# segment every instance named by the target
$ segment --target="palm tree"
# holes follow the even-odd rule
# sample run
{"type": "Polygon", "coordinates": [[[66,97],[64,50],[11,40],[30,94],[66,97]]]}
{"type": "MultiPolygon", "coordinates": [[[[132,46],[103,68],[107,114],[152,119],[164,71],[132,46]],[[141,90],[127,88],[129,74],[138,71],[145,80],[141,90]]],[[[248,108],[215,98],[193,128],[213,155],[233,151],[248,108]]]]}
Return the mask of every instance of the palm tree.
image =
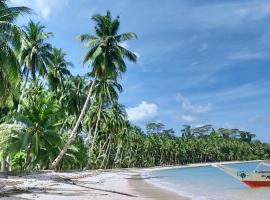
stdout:
{"type": "Polygon", "coordinates": [[[53,34],[45,32],[45,26],[42,26],[39,22],[37,23],[30,21],[27,26],[23,26],[24,35],[22,39],[22,44],[19,55],[20,61],[23,66],[24,66],[23,71],[25,78],[24,82],[22,86],[21,93],[17,110],[20,113],[22,100],[23,100],[26,87],[30,75],[35,82],[37,74],[43,76],[47,74],[47,68],[50,63],[52,55],[51,54],[52,46],[45,41],[53,34]]]}
{"type": "Polygon", "coordinates": [[[20,66],[15,53],[15,50],[19,48],[20,46],[21,29],[15,24],[15,20],[21,15],[31,13],[31,9],[24,7],[8,7],[6,0],[0,0],[0,94],[0,98],[6,97],[14,92],[19,84],[21,76],[20,66]]]}
{"type": "Polygon", "coordinates": [[[161,133],[163,130],[165,126],[164,124],[160,123],[148,123],[146,126],[147,133],[150,134],[161,134],[161,133]]]}
{"type": "Polygon", "coordinates": [[[65,78],[71,76],[71,74],[69,70],[68,71],[68,67],[72,67],[74,65],[70,62],[66,61],[66,53],[63,52],[62,49],[53,48],[52,52],[52,56],[51,63],[49,67],[48,78],[48,82],[50,87],[52,91],[57,92],[59,88],[65,89],[64,86],[64,82],[65,78]]]}
{"type": "MultiPolygon", "coordinates": [[[[62,112],[60,112],[60,107],[56,100],[44,90],[43,86],[35,84],[30,84],[30,88],[26,92],[25,102],[22,108],[22,113],[18,113],[15,116],[16,120],[21,123],[10,124],[11,130],[9,135],[3,128],[2,131],[6,134],[2,134],[0,150],[4,156],[13,156],[20,151],[24,158],[21,167],[25,169],[26,167],[38,165],[43,168],[48,168],[49,164],[54,156],[57,155],[59,149],[62,144],[62,141],[59,134],[57,134],[57,128],[56,124],[58,119],[62,117],[62,112]]],[[[1,135],[1,127],[0,129],[0,137],[1,135]]]]}
{"type": "Polygon", "coordinates": [[[92,156],[94,147],[96,140],[99,122],[100,122],[100,117],[103,106],[109,105],[107,104],[112,104],[116,102],[118,98],[118,92],[122,92],[122,86],[119,84],[113,79],[110,79],[106,80],[98,80],[97,79],[96,84],[93,90],[93,93],[96,101],[99,105],[98,107],[97,118],[94,129],[93,139],[91,143],[91,145],[89,149],[88,162],[85,168],[86,169],[88,169],[90,167],[91,161],[92,156]]]}
{"type": "Polygon", "coordinates": [[[125,109],[124,106],[115,101],[112,105],[108,110],[108,119],[109,119],[107,123],[105,121],[106,127],[106,132],[110,133],[109,134],[107,138],[108,138],[108,142],[102,162],[100,168],[102,168],[105,166],[105,162],[109,156],[111,149],[112,138],[118,133],[125,128],[125,121],[127,118],[127,114],[125,109]]]}
{"type": "Polygon", "coordinates": [[[121,46],[121,42],[123,42],[138,37],[133,33],[128,33],[118,34],[119,26],[120,26],[119,17],[113,20],[112,19],[109,10],[105,16],[97,15],[93,16],[92,19],[96,24],[95,29],[96,35],[84,34],[79,36],[80,40],[84,43],[86,48],[91,48],[86,54],[83,60],[84,64],[92,60],[92,66],[91,75],[93,78],[88,94],[87,98],[84,105],[76,124],[73,129],[69,139],[65,146],[58,156],[52,164],[52,168],[56,168],[62,159],[67,150],[74,139],[77,133],[77,131],[87,109],[90,99],[93,87],[95,84],[96,79],[105,79],[106,77],[110,77],[116,79],[123,74],[126,70],[126,65],[124,59],[126,58],[132,62],[136,62],[137,56],[132,52],[125,48],[121,46]]]}
{"type": "Polygon", "coordinates": [[[25,96],[25,102],[22,107],[21,113],[17,113],[16,118],[24,128],[24,131],[22,131],[18,134],[14,134],[13,137],[12,142],[10,146],[13,148],[15,147],[25,154],[24,168],[26,168],[38,166],[43,169],[48,169],[50,163],[54,157],[58,154],[59,150],[63,144],[62,139],[58,133],[58,129],[60,125],[58,121],[63,118],[63,112],[61,112],[61,108],[58,101],[54,97],[51,92],[49,94],[41,84],[36,82],[32,82],[29,87],[26,91],[25,96]]]}
{"type": "Polygon", "coordinates": [[[78,75],[76,76],[71,76],[67,78],[64,82],[64,88],[68,88],[67,90],[63,91],[60,101],[65,109],[67,111],[68,115],[72,115],[78,118],[81,111],[87,95],[86,89],[87,90],[85,78],[78,75]]]}
{"type": "Polygon", "coordinates": [[[193,131],[191,126],[189,125],[184,125],[184,127],[181,131],[182,135],[182,137],[189,137],[193,136],[193,131]]]}

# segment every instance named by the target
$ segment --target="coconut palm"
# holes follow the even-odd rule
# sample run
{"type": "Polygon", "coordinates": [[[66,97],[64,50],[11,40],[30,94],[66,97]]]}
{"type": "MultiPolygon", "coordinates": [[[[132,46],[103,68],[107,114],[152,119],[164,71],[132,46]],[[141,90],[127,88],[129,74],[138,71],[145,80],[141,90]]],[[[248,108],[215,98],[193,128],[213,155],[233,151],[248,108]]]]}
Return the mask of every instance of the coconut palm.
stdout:
{"type": "Polygon", "coordinates": [[[182,137],[189,137],[193,136],[192,129],[190,125],[184,125],[184,127],[181,131],[182,135],[182,137]]]}
{"type": "MultiPolygon", "coordinates": [[[[114,137],[118,137],[118,133],[125,128],[125,124],[127,116],[124,106],[116,102],[114,102],[107,112],[108,112],[108,121],[104,123],[105,125],[105,129],[108,134],[108,142],[107,147],[104,154],[102,162],[100,166],[100,168],[101,168],[105,167],[105,163],[107,159],[108,160],[110,152],[112,148],[112,142],[114,137]]],[[[123,131],[124,133],[126,132],[124,131],[123,131]]]]}
{"type": "Polygon", "coordinates": [[[92,17],[93,20],[96,24],[95,29],[96,35],[84,34],[79,36],[80,39],[89,50],[84,57],[83,62],[86,63],[90,61],[92,62],[92,66],[91,75],[93,77],[86,101],[79,117],[76,124],[73,129],[69,139],[65,146],[61,152],[52,164],[52,168],[56,168],[59,163],[76,135],[77,131],[87,109],[93,87],[95,84],[96,79],[104,79],[108,77],[116,79],[123,73],[126,71],[126,65],[124,59],[126,58],[132,62],[136,62],[137,56],[132,52],[122,46],[121,47],[121,42],[136,38],[136,34],[132,33],[128,33],[118,34],[118,32],[120,25],[119,17],[113,20],[112,19],[109,10],[105,16],[100,15],[96,15],[92,17]]]}
{"type": "Polygon", "coordinates": [[[51,64],[49,65],[48,76],[48,80],[49,86],[52,91],[57,92],[61,88],[62,90],[66,89],[64,87],[64,82],[67,77],[71,76],[71,74],[69,70],[68,71],[68,67],[72,67],[73,65],[72,63],[67,61],[65,57],[66,57],[66,53],[64,53],[62,49],[53,48],[52,53],[51,64]]]}
{"type": "Polygon", "coordinates": [[[13,142],[11,146],[17,146],[20,150],[20,151],[25,153],[25,157],[24,168],[33,168],[37,166],[40,168],[44,169],[48,168],[49,164],[52,160],[55,155],[59,152],[59,149],[62,145],[62,140],[58,132],[59,123],[57,124],[58,120],[62,118],[64,114],[60,110],[61,108],[59,104],[55,99],[52,94],[48,93],[41,84],[37,83],[31,83],[30,87],[26,90],[25,97],[25,102],[20,113],[17,114],[16,119],[18,121],[24,126],[25,130],[19,134],[13,135],[13,142]]]}
{"type": "Polygon", "coordinates": [[[49,32],[45,32],[45,26],[41,25],[39,22],[37,23],[30,21],[27,26],[23,26],[24,34],[22,40],[22,44],[19,55],[20,61],[23,66],[24,66],[23,71],[25,78],[24,82],[22,86],[21,93],[17,110],[18,113],[21,109],[21,104],[24,97],[24,94],[28,80],[30,75],[35,82],[37,74],[41,76],[47,75],[47,68],[50,63],[52,56],[51,52],[52,48],[50,44],[45,41],[53,34],[49,32]]]}
{"type": "MultiPolygon", "coordinates": [[[[87,94],[86,90],[87,90],[85,78],[80,76],[71,76],[66,79],[65,78],[63,88],[67,88],[64,90],[59,90],[59,94],[57,94],[56,99],[60,101],[59,102],[62,108],[62,112],[65,114],[65,118],[60,119],[59,123],[62,125],[60,130],[59,133],[61,134],[65,132],[68,132],[72,126],[74,126],[82,108],[83,104],[85,101],[87,94]]],[[[81,123],[79,128],[83,128],[81,123]]]]}
{"type": "Polygon", "coordinates": [[[99,122],[100,122],[101,113],[104,106],[108,106],[108,104],[113,104],[114,102],[115,104],[118,99],[118,92],[122,92],[122,86],[119,84],[113,79],[109,79],[105,80],[97,80],[95,86],[93,90],[93,94],[98,105],[97,118],[94,128],[93,140],[91,141],[91,145],[89,149],[88,160],[88,162],[85,168],[86,170],[90,167],[93,151],[97,136],[99,122]]]}
{"type": "Polygon", "coordinates": [[[21,15],[28,14],[32,11],[26,7],[9,7],[6,0],[0,0],[0,94],[0,98],[5,98],[11,94],[17,91],[17,87],[19,86],[20,78],[21,78],[20,73],[20,66],[15,53],[15,50],[19,48],[20,46],[21,29],[15,23],[16,19],[21,15]]]}
{"type": "Polygon", "coordinates": [[[61,90],[62,94],[60,101],[62,105],[65,109],[67,111],[68,115],[78,117],[85,101],[86,97],[86,89],[87,89],[86,85],[86,81],[84,77],[78,76],[69,76],[64,82],[64,88],[68,88],[65,90],[61,90]]]}

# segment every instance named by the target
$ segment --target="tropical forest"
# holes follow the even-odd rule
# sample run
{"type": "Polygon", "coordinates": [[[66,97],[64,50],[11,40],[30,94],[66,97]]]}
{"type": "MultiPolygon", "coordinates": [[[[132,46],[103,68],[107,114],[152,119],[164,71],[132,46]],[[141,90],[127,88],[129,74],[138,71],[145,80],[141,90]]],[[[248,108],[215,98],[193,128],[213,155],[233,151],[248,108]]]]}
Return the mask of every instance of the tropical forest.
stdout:
{"type": "Polygon", "coordinates": [[[225,128],[207,124],[196,127],[189,125],[179,126],[178,130],[171,129],[162,123],[155,121],[150,121],[144,126],[138,126],[129,121],[125,106],[119,100],[119,94],[125,91],[125,85],[121,84],[130,62],[136,63],[138,59],[136,53],[121,44],[130,40],[140,41],[139,36],[132,32],[120,32],[121,18],[113,15],[110,11],[92,16],[93,27],[89,27],[89,32],[80,34],[75,38],[69,38],[80,43],[87,52],[78,59],[82,61],[88,72],[82,75],[72,74],[70,69],[77,67],[67,57],[68,53],[60,47],[55,47],[50,43],[54,38],[53,33],[46,29],[46,25],[32,20],[22,25],[17,24],[19,18],[34,15],[35,11],[27,7],[10,7],[7,0],[0,0],[0,155],[1,171],[54,170],[80,170],[164,166],[221,161],[263,160],[269,158],[270,152],[270,146],[257,139],[255,134],[247,131],[234,128],[225,128]]]}

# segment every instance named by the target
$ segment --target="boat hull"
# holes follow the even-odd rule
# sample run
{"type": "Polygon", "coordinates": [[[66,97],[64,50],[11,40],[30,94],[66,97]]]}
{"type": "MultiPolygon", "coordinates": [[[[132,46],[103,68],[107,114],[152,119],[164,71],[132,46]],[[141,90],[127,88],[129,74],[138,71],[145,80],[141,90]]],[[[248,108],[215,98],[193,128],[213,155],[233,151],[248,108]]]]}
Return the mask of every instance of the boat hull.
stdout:
{"type": "Polygon", "coordinates": [[[252,188],[265,187],[270,187],[270,180],[264,181],[249,180],[245,180],[241,181],[243,182],[252,188]]]}

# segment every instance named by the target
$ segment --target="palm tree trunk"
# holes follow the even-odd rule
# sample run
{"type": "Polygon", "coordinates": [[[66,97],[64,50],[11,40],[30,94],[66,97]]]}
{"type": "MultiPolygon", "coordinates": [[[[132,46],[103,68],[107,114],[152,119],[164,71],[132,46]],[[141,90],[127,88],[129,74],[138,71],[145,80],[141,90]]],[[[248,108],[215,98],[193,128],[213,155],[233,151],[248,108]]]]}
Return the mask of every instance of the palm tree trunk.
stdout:
{"type": "Polygon", "coordinates": [[[108,137],[102,146],[100,142],[100,144],[99,153],[97,159],[98,161],[99,159],[103,153],[103,150],[105,150],[105,147],[109,140],[109,139],[108,137]]]}
{"type": "Polygon", "coordinates": [[[21,89],[21,94],[19,100],[18,106],[17,108],[17,112],[18,114],[21,110],[21,107],[24,96],[25,95],[26,85],[28,81],[29,75],[30,70],[27,70],[27,72],[25,80],[21,89]]]}
{"type": "Polygon", "coordinates": [[[123,155],[123,151],[122,149],[120,156],[120,158],[119,165],[117,166],[122,167],[122,163],[123,155]]]}
{"type": "Polygon", "coordinates": [[[110,149],[111,145],[111,138],[112,138],[110,133],[109,138],[109,139],[105,153],[105,155],[103,159],[102,163],[100,167],[102,169],[104,167],[106,159],[109,155],[110,153],[109,151],[111,148],[110,149]]]}
{"type": "Polygon", "coordinates": [[[89,103],[93,88],[93,87],[95,83],[96,79],[95,77],[91,84],[86,101],[85,102],[83,108],[77,121],[74,128],[73,129],[71,134],[69,138],[64,147],[56,158],[53,162],[50,168],[55,170],[59,164],[63,157],[67,151],[71,143],[72,143],[75,138],[77,134],[77,131],[83,119],[89,103]]]}
{"type": "Polygon", "coordinates": [[[119,143],[118,141],[116,156],[115,154],[114,163],[115,165],[116,163],[115,167],[116,166],[118,161],[121,149],[122,143],[121,139],[119,143]]]}
{"type": "Polygon", "coordinates": [[[8,165],[8,171],[12,171],[12,158],[11,154],[9,154],[7,159],[8,163],[7,161],[8,165]]]}
{"type": "Polygon", "coordinates": [[[26,156],[24,168],[26,169],[30,169],[30,167],[29,167],[31,163],[31,159],[30,155],[32,146],[32,141],[30,145],[28,148],[26,156]]]}
{"type": "Polygon", "coordinates": [[[97,132],[100,119],[101,112],[102,106],[102,102],[101,102],[98,112],[98,116],[95,126],[93,141],[92,141],[90,149],[89,148],[88,161],[86,167],[85,166],[84,170],[88,170],[91,164],[91,161],[92,157],[95,144],[97,136],[97,132]]]}
{"type": "Polygon", "coordinates": [[[1,159],[1,171],[4,172],[8,171],[7,163],[6,159],[8,158],[6,156],[2,156],[1,159]]]}
{"type": "MultiPolygon", "coordinates": [[[[101,141],[100,140],[99,144],[98,157],[97,155],[96,161],[98,161],[101,156],[101,155],[103,151],[103,146],[101,141]]],[[[90,147],[89,146],[89,148],[90,148],[90,147]]]]}

